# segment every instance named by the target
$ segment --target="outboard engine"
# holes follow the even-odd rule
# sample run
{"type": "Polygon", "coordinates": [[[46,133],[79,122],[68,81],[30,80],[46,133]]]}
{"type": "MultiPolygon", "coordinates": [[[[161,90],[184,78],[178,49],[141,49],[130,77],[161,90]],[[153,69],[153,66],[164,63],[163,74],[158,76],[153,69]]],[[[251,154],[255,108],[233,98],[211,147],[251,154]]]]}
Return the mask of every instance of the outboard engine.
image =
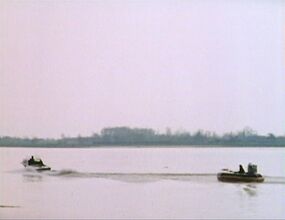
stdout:
{"type": "Polygon", "coordinates": [[[252,175],[257,174],[257,165],[249,163],[248,166],[248,174],[252,175]]]}

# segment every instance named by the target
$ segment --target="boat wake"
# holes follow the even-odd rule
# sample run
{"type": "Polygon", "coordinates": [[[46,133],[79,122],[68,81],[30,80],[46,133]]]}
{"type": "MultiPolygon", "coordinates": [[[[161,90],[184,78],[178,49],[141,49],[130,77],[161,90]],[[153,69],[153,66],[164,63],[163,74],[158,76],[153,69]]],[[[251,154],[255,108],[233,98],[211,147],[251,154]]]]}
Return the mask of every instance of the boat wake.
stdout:
{"type": "MultiPolygon", "coordinates": [[[[108,179],[120,181],[125,182],[138,182],[136,183],[145,182],[154,182],[166,180],[181,181],[197,182],[202,183],[211,183],[218,182],[216,173],[140,173],[132,172],[128,173],[120,172],[80,172],[75,170],[69,169],[65,169],[61,170],[54,170],[42,172],[35,172],[27,171],[23,174],[26,176],[33,177],[33,179],[38,179],[47,176],[66,178],[95,178],[108,179]]],[[[281,177],[265,176],[265,181],[261,184],[285,184],[285,177],[281,177]]]]}
{"type": "Polygon", "coordinates": [[[216,180],[216,174],[212,173],[199,173],[201,174],[195,173],[197,174],[189,173],[133,173],[111,172],[79,172],[72,170],[62,170],[60,171],[54,171],[49,173],[49,175],[56,176],[66,177],[81,178],[99,178],[116,180],[126,182],[152,182],[164,180],[168,180],[189,181],[206,181],[204,182],[212,181],[216,180]]]}
{"type": "Polygon", "coordinates": [[[278,176],[264,176],[265,180],[264,181],[265,184],[284,184],[285,186],[285,177],[281,176],[277,177],[278,176]]]}

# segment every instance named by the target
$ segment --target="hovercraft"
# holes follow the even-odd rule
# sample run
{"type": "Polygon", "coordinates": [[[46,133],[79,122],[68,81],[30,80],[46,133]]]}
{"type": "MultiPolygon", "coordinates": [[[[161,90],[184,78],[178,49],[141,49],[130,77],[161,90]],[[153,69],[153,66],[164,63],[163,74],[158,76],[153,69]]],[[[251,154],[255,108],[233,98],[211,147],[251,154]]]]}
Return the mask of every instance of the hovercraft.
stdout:
{"type": "Polygon", "coordinates": [[[222,172],[221,172],[217,174],[217,178],[219,181],[226,182],[262,182],[264,181],[264,177],[261,174],[257,173],[257,165],[249,163],[248,166],[248,172],[245,172],[242,166],[243,165],[239,165],[240,168],[239,171],[232,171],[227,169],[223,169],[222,172]]]}
{"type": "Polygon", "coordinates": [[[43,163],[43,161],[39,158],[33,156],[29,159],[24,159],[22,162],[23,166],[28,169],[30,170],[41,171],[46,171],[51,170],[51,168],[43,163]]]}

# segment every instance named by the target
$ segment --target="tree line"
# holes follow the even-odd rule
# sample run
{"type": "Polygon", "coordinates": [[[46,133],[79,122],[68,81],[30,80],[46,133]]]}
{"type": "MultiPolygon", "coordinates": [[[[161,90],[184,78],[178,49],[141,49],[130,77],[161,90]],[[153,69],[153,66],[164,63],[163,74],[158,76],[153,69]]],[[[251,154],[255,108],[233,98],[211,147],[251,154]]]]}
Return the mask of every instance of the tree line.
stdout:
{"type": "Polygon", "coordinates": [[[83,137],[79,135],[76,137],[67,137],[64,135],[57,139],[45,138],[24,138],[4,136],[0,136],[0,146],[12,146],[35,147],[89,147],[112,146],[192,146],[253,146],[260,147],[264,146],[277,147],[281,147],[285,146],[285,136],[276,136],[270,132],[268,135],[259,135],[251,129],[247,127],[241,131],[226,133],[222,135],[217,135],[216,133],[207,131],[199,130],[193,133],[184,131],[182,132],[173,132],[168,128],[165,133],[160,133],[148,128],[113,127],[109,128],[105,128],[101,130],[100,134],[95,133],[92,135],[83,137]]]}

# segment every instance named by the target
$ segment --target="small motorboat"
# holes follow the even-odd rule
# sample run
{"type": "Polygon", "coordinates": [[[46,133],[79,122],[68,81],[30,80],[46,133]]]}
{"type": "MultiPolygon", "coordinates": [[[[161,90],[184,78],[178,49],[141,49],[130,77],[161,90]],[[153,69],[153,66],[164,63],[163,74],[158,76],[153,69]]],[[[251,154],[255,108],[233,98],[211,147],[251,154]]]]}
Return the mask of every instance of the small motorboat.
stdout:
{"type": "Polygon", "coordinates": [[[24,159],[22,162],[23,166],[28,169],[30,170],[41,171],[46,171],[51,170],[51,168],[43,163],[43,161],[39,158],[33,156],[29,159],[24,159]]]}
{"type": "Polygon", "coordinates": [[[217,178],[219,181],[226,182],[263,182],[264,180],[264,178],[261,174],[257,173],[257,165],[249,163],[248,166],[248,172],[245,172],[241,164],[240,166],[240,170],[238,171],[232,171],[227,169],[223,169],[222,172],[221,172],[217,174],[217,178]]]}

